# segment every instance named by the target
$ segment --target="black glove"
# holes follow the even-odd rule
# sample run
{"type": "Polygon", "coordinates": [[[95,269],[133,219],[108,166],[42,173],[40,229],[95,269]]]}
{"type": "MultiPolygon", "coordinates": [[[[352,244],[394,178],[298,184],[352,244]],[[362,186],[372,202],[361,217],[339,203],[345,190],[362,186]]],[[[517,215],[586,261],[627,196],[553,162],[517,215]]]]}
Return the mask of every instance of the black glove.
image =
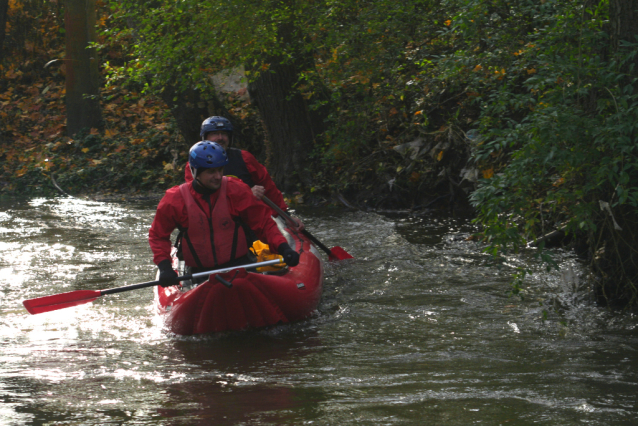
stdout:
{"type": "Polygon", "coordinates": [[[157,265],[160,271],[159,276],[159,285],[163,287],[167,287],[175,285],[179,282],[175,280],[179,275],[173,270],[171,260],[167,259],[162,261],[157,265]]]}
{"type": "Polygon", "coordinates": [[[284,258],[284,262],[289,266],[297,266],[299,263],[299,254],[292,249],[287,243],[283,243],[279,245],[277,252],[284,258]]]}

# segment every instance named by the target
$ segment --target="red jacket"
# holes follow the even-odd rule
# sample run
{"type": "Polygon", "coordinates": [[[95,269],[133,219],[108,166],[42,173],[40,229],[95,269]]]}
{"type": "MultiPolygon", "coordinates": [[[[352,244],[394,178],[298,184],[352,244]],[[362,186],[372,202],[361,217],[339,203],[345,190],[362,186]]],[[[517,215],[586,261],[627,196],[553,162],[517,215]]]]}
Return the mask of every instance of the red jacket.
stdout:
{"type": "MultiPolygon", "coordinates": [[[[286,211],[288,207],[285,202],[282,194],[278,189],[269,174],[265,166],[259,163],[253,155],[247,151],[241,150],[242,157],[255,185],[259,185],[264,187],[266,196],[283,210],[286,211]]],[[[188,162],[187,163],[185,169],[185,181],[190,183],[193,179],[192,174],[188,162]]],[[[271,215],[278,216],[276,212],[272,210],[271,215]]]]}
{"type": "MultiPolygon", "coordinates": [[[[239,218],[254,231],[259,239],[270,245],[271,249],[275,251],[280,244],[287,242],[285,238],[279,231],[275,223],[271,218],[271,211],[266,205],[256,199],[252,194],[249,187],[240,180],[232,177],[227,177],[227,195],[228,209],[231,216],[239,218]]],[[[157,212],[149,232],[149,243],[154,256],[153,260],[156,265],[165,260],[170,259],[171,243],[170,236],[177,227],[189,228],[188,214],[185,202],[180,192],[179,185],[168,190],[158,205],[157,212]]],[[[210,195],[210,206],[207,200],[208,196],[204,196],[195,191],[190,184],[188,188],[195,201],[209,218],[219,195],[219,190],[210,195]]]]}
{"type": "Polygon", "coordinates": [[[219,194],[214,206],[210,206],[209,212],[202,210],[192,195],[189,188],[191,184],[185,183],[180,186],[180,194],[186,203],[189,225],[197,224],[193,230],[184,230],[181,246],[183,258],[186,265],[209,268],[218,266],[242,257],[246,255],[248,251],[247,239],[241,221],[235,221],[229,212],[227,192],[228,180],[223,177],[221,186],[218,190],[219,194]],[[202,229],[209,230],[202,233],[202,229]]]}

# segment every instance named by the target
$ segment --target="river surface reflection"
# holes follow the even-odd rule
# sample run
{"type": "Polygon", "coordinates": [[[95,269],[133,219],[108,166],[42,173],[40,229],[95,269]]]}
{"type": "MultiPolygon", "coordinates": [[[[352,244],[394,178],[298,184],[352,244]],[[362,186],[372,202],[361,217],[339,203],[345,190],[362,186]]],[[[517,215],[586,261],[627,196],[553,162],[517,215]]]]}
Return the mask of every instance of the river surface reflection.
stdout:
{"type": "MultiPolygon", "coordinates": [[[[562,272],[539,272],[530,277],[524,299],[508,297],[508,271],[495,268],[476,243],[465,240],[474,230],[468,221],[430,216],[417,218],[393,217],[334,209],[301,209],[298,213],[310,231],[328,246],[342,245],[356,260],[326,264],[324,291],[318,312],[307,321],[260,330],[218,335],[182,337],[169,334],[153,309],[152,290],[144,289],[101,297],[91,304],[30,316],[20,303],[26,299],[80,289],[103,289],[152,280],[155,272],[146,238],[157,201],[105,203],[72,198],[38,198],[0,201],[0,404],[0,424],[256,425],[417,424],[458,425],[474,424],[631,425],[638,414],[638,333],[635,315],[611,313],[591,305],[576,259],[568,253],[558,254],[562,272]]],[[[529,256],[511,258],[506,268],[533,263],[529,256]]]]}

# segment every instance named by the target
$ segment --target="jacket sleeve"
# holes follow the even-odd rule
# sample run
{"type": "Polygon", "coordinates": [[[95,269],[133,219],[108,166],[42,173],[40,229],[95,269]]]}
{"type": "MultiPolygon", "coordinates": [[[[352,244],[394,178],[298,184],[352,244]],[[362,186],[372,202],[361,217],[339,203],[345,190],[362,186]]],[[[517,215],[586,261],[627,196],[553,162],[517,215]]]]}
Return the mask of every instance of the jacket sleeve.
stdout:
{"type": "MultiPolygon", "coordinates": [[[[285,202],[282,194],[276,186],[269,174],[265,166],[259,163],[253,155],[247,151],[241,150],[242,156],[254,183],[264,187],[266,196],[283,210],[286,211],[288,207],[285,202]]],[[[277,213],[273,211],[271,214],[277,217],[277,213]]]]}
{"type": "Polygon", "coordinates": [[[182,218],[181,209],[184,204],[179,193],[179,187],[177,186],[168,190],[160,202],[157,209],[156,214],[149,231],[149,244],[153,254],[153,261],[156,265],[165,260],[171,260],[171,249],[172,245],[170,237],[172,233],[178,225],[185,218],[182,218]]]}
{"type": "Polygon", "coordinates": [[[271,209],[255,198],[247,185],[241,181],[235,178],[229,178],[227,190],[229,201],[229,208],[231,215],[240,217],[256,234],[260,240],[270,245],[270,251],[275,252],[279,245],[287,241],[278,228],[275,222],[271,217],[271,209]]]}

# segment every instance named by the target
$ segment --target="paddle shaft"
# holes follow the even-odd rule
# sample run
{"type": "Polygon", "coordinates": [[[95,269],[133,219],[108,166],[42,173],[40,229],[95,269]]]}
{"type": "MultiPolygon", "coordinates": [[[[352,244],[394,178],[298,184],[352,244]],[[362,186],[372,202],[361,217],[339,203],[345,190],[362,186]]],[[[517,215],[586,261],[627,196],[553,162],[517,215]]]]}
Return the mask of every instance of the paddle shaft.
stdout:
{"type": "MultiPolygon", "coordinates": [[[[161,281],[151,281],[149,282],[141,283],[120,287],[102,290],[79,290],[36,298],[23,301],[23,304],[29,313],[34,314],[52,311],[88,303],[103,295],[112,294],[159,285],[161,281]]],[[[273,265],[283,263],[279,258],[267,261],[241,265],[214,270],[185,275],[174,279],[174,284],[185,280],[218,274],[241,268],[247,269],[257,267],[273,265]]],[[[228,287],[228,283],[221,282],[228,287]]]]}
{"type": "MultiPolygon", "coordinates": [[[[297,226],[291,217],[272,201],[265,196],[261,199],[272,208],[280,215],[288,221],[291,225],[295,227],[297,226]]],[[[317,239],[304,228],[301,232],[306,236],[314,243],[324,251],[330,256],[333,256],[333,254],[329,248],[328,248],[317,239]]]]}
{"type": "MultiPolygon", "coordinates": [[[[175,283],[200,277],[223,273],[236,269],[243,268],[249,269],[250,268],[268,266],[282,263],[281,259],[276,259],[272,260],[224,268],[210,271],[206,271],[193,274],[188,274],[174,278],[175,283]]],[[[148,287],[159,285],[160,281],[153,281],[149,282],[141,283],[126,286],[103,290],[100,290],[101,295],[111,294],[148,287]]]]}

